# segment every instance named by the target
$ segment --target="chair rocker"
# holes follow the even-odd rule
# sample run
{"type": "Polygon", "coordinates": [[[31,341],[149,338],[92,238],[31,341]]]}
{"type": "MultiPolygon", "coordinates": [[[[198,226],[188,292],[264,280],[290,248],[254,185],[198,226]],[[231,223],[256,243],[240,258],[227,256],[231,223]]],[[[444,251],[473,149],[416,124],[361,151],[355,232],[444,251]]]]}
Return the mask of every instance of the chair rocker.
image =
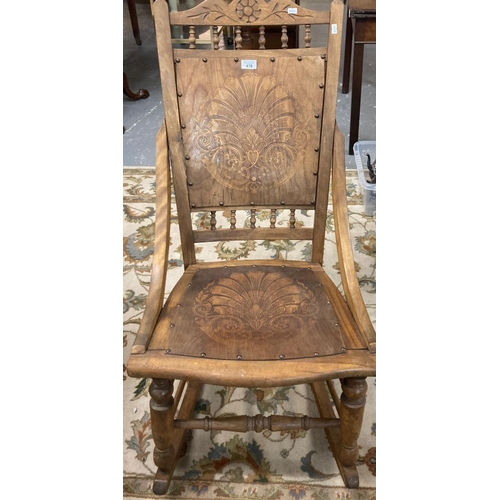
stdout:
{"type": "MultiPolygon", "coordinates": [[[[375,333],[358,286],[349,234],[346,192],[344,139],[335,121],[344,4],[341,0],[333,0],[329,12],[311,11],[287,0],[232,0],[206,0],[188,11],[169,12],[167,0],[155,0],[152,4],[157,40],[165,117],[157,136],[155,245],[151,281],[145,310],[127,366],[130,377],[150,378],[150,408],[156,472],[153,488],[154,494],[166,494],[180,454],[186,429],[215,429],[235,432],[323,428],[346,487],[359,487],[356,463],[367,388],[366,377],[375,376],[375,333]],[[252,388],[310,384],[321,418],[258,415],[199,419],[191,417],[202,384],[252,388]],[[309,240],[312,254],[309,261],[249,260],[197,262],[195,245],[208,241],[283,240],[309,240]],[[241,26],[259,28],[259,50],[218,50],[220,40],[213,40],[214,51],[201,49],[195,38],[196,26],[234,27],[236,49],[241,49],[241,26]],[[175,193],[185,271],[164,302],[170,234],[172,180],[175,193]],[[344,297],[322,267],[330,183],[332,187],[333,219],[344,297]],[[265,26],[280,26],[282,49],[265,50],[265,26]],[[189,48],[176,48],[171,39],[171,26],[189,26],[189,48]],[[327,25],[326,47],[311,47],[311,25],[327,25]],[[287,30],[291,25],[304,34],[303,48],[287,49],[287,30]],[[296,227],[295,210],[314,211],[313,227],[296,227]],[[192,213],[210,213],[210,228],[196,229],[192,221],[192,213]],[[270,214],[268,227],[259,227],[256,215],[263,210],[270,214]],[[243,227],[237,227],[236,212],[242,210],[250,215],[243,227]],[[277,227],[276,214],[288,215],[288,227],[277,227]],[[338,397],[332,380],[339,378],[343,393],[338,397]],[[227,213],[228,227],[221,227],[222,212],[227,213]]],[[[220,30],[212,29],[215,39],[220,30]]]]}

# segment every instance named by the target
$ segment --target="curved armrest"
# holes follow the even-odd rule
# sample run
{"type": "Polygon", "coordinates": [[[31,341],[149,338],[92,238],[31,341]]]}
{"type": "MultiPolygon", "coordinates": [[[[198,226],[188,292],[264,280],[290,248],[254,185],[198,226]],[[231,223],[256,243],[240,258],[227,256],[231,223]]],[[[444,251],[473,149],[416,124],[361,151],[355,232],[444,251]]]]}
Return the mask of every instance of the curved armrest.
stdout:
{"type": "Polygon", "coordinates": [[[170,238],[171,201],[171,179],[165,121],[161,127],[156,137],[156,215],[154,249],[151,279],[145,309],[132,350],[132,354],[143,354],[147,348],[159,315],[163,306],[168,260],[168,253],[170,238]]]}
{"type": "Polygon", "coordinates": [[[360,289],[355,269],[349,230],[346,188],[345,163],[345,140],[337,124],[335,124],[334,149],[332,180],[332,191],[333,213],[335,228],[335,233],[341,277],[346,299],[350,310],[365,340],[366,345],[370,352],[376,352],[376,333],[368,314],[360,289]]]}

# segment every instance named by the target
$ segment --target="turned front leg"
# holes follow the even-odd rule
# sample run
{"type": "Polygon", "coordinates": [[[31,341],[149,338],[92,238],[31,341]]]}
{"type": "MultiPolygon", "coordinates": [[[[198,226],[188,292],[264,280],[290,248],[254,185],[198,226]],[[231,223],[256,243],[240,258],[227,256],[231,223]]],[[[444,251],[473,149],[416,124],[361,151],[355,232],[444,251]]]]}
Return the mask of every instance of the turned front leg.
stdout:
{"type": "Polygon", "coordinates": [[[367,385],[365,378],[347,378],[341,380],[342,388],[343,392],[340,399],[341,438],[340,441],[340,461],[344,467],[354,467],[358,459],[359,453],[357,441],[361,430],[365,405],[366,401],[367,385]]]}
{"type": "Polygon", "coordinates": [[[153,379],[151,383],[149,391],[151,398],[150,402],[151,420],[151,426],[155,447],[153,455],[154,463],[162,474],[158,474],[153,486],[153,490],[155,494],[165,494],[168,487],[168,481],[160,480],[158,476],[164,477],[166,475],[171,476],[173,467],[175,463],[175,450],[172,442],[174,426],[174,410],[173,406],[174,400],[172,396],[173,390],[173,381],[168,379],[153,379]]]}

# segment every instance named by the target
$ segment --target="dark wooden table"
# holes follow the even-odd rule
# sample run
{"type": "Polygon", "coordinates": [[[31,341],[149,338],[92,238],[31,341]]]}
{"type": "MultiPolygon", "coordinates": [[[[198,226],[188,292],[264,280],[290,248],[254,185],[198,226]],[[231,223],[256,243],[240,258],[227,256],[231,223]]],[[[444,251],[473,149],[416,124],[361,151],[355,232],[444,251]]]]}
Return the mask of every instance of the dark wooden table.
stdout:
{"type": "Polygon", "coordinates": [[[376,4],[374,0],[349,0],[347,3],[348,13],[345,36],[344,66],[342,84],[342,93],[347,94],[349,91],[349,84],[351,68],[351,58],[352,48],[354,45],[354,53],[352,59],[352,88],[349,144],[348,149],[350,155],[353,155],[353,145],[358,141],[361,106],[361,96],[363,69],[364,48],[365,44],[376,44],[376,4]]]}
{"type": "Polygon", "coordinates": [[[137,13],[135,4],[135,0],[127,0],[128,7],[132,26],[133,34],[136,41],[137,45],[141,45],[142,43],[140,36],[140,32],[139,27],[137,13]]]}

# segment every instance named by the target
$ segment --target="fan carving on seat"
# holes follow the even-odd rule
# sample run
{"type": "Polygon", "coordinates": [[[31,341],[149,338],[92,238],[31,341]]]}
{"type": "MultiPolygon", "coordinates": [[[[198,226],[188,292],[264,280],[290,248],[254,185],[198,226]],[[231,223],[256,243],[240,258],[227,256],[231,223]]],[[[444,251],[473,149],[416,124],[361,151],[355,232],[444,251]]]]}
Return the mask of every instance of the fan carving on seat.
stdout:
{"type": "Polygon", "coordinates": [[[230,341],[247,342],[264,340],[273,344],[278,343],[294,335],[298,331],[309,332],[316,324],[315,316],[319,311],[314,295],[304,284],[286,277],[280,277],[278,273],[266,273],[259,271],[247,273],[234,273],[228,278],[223,278],[209,284],[196,298],[196,305],[194,309],[198,326],[209,336],[218,342],[230,341]]]}

